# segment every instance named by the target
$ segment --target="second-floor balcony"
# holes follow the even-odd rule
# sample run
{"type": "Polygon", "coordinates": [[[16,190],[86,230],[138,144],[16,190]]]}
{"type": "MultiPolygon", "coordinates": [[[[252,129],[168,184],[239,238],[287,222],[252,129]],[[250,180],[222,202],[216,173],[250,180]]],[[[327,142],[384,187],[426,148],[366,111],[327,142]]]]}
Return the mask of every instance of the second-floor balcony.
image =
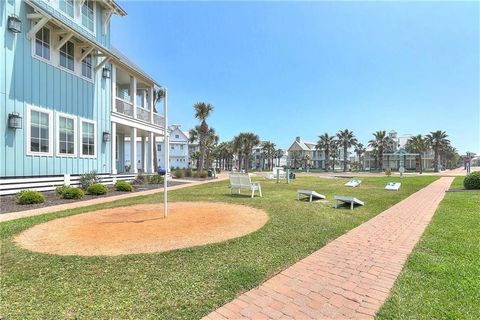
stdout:
{"type": "Polygon", "coordinates": [[[126,71],[116,67],[114,74],[114,91],[115,99],[113,112],[156,126],[163,127],[164,117],[157,113],[155,108],[152,107],[153,101],[153,84],[140,80],[126,71]]]}

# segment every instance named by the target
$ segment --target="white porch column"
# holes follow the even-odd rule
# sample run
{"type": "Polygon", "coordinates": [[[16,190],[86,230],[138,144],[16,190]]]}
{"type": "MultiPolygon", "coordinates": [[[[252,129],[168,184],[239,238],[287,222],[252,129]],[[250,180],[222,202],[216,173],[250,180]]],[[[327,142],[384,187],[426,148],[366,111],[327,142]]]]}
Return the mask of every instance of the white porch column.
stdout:
{"type": "Polygon", "coordinates": [[[148,172],[147,171],[148,166],[147,163],[148,156],[147,151],[148,151],[147,147],[146,138],[145,136],[142,136],[141,140],[142,150],[142,168],[144,173],[148,172]]]}
{"type": "Polygon", "coordinates": [[[131,76],[130,79],[130,90],[131,102],[133,106],[133,116],[136,120],[137,116],[136,102],[137,88],[137,79],[133,76],[131,76]]]}
{"type": "Polygon", "coordinates": [[[154,88],[152,87],[150,87],[149,92],[149,97],[150,115],[150,123],[154,124],[154,88]]]}
{"type": "Polygon", "coordinates": [[[111,173],[113,174],[117,174],[116,159],[117,161],[116,156],[117,152],[116,147],[117,143],[116,138],[116,123],[112,122],[111,125],[112,126],[111,131],[111,162],[112,160],[111,167],[111,173]]]}
{"type": "Polygon", "coordinates": [[[149,143],[150,155],[148,164],[149,168],[149,172],[154,173],[156,173],[157,164],[154,163],[154,153],[157,152],[156,147],[155,134],[152,132],[150,132],[149,135],[149,143]]]}
{"type": "Polygon", "coordinates": [[[138,171],[137,166],[137,157],[136,159],[137,153],[137,129],[133,127],[131,128],[130,143],[130,160],[131,168],[130,173],[135,173],[135,175],[138,171]]]}
{"type": "Polygon", "coordinates": [[[116,67],[113,63],[112,65],[111,75],[112,87],[112,111],[116,111],[116,90],[117,92],[116,85],[116,67]]]}

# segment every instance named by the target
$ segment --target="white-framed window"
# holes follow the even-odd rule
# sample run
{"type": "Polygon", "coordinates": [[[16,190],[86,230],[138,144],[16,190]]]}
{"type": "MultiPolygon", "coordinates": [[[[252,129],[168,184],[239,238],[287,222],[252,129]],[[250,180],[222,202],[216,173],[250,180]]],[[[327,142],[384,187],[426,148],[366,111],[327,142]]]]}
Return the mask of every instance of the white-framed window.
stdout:
{"type": "Polygon", "coordinates": [[[94,32],[95,28],[95,5],[93,0],[86,0],[83,4],[81,10],[81,15],[82,25],[92,32],[94,32]]]}
{"type": "Polygon", "coordinates": [[[178,139],[179,137],[178,133],[176,136],[175,134],[175,138],[178,139]]]}
{"type": "Polygon", "coordinates": [[[180,145],[180,150],[184,150],[184,146],[182,145],[180,145]]]}
{"type": "Polygon", "coordinates": [[[162,146],[163,145],[159,144],[157,145],[157,149],[160,153],[161,152],[162,146]]]}
{"type": "Polygon", "coordinates": [[[90,54],[83,59],[81,63],[82,67],[81,68],[82,76],[88,78],[88,79],[92,79],[93,72],[92,65],[92,55],[90,54]]]}
{"type": "Polygon", "coordinates": [[[52,150],[53,148],[52,144],[53,132],[53,111],[51,110],[29,106],[27,106],[27,111],[26,122],[27,132],[26,139],[27,155],[52,156],[53,154],[52,150]]]}
{"type": "Polygon", "coordinates": [[[47,27],[43,27],[36,33],[35,38],[34,53],[36,56],[46,60],[50,61],[51,57],[50,51],[51,45],[50,29],[46,28],[47,27]]]}
{"type": "Polygon", "coordinates": [[[58,112],[56,114],[56,155],[62,157],[76,157],[77,151],[77,117],[58,112]]]}
{"type": "Polygon", "coordinates": [[[73,18],[75,14],[74,9],[74,0],[59,0],[59,6],[60,10],[61,10],[68,15],[73,18]]]}
{"type": "Polygon", "coordinates": [[[90,158],[96,158],[96,122],[91,120],[81,119],[80,122],[80,136],[81,134],[80,142],[81,144],[80,149],[80,153],[81,157],[90,158]]]}
{"type": "Polygon", "coordinates": [[[68,41],[60,48],[59,53],[60,57],[60,66],[70,70],[74,72],[74,63],[75,65],[74,59],[74,55],[75,47],[73,42],[69,41],[68,41]]]}

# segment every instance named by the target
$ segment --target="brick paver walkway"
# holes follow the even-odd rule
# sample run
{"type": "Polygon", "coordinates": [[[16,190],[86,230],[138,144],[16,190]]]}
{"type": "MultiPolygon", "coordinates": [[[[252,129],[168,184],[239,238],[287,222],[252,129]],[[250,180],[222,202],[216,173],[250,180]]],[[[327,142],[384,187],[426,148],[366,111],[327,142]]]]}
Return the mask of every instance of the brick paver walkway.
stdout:
{"type": "Polygon", "coordinates": [[[354,229],[270,279],[258,287],[243,294],[234,300],[206,316],[205,319],[347,319],[371,319],[386,299],[404,263],[430,221],[437,207],[454,178],[443,177],[354,229]]]}

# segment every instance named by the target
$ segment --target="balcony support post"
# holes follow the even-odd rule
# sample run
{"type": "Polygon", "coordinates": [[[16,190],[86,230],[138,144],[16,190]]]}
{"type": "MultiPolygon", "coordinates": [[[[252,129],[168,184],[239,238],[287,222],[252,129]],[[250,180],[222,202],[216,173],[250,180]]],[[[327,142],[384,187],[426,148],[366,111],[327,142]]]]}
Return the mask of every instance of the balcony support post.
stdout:
{"type": "Polygon", "coordinates": [[[113,122],[111,124],[111,174],[117,174],[117,168],[116,164],[117,160],[117,149],[116,151],[117,143],[116,128],[116,124],[117,123],[113,122]]]}
{"type": "Polygon", "coordinates": [[[147,173],[147,167],[148,169],[147,162],[148,157],[147,150],[146,136],[142,136],[141,138],[142,150],[142,165],[143,173],[147,173]]]}
{"type": "Polygon", "coordinates": [[[149,132],[149,147],[150,151],[149,166],[149,171],[152,173],[156,173],[156,169],[158,165],[154,163],[154,153],[157,152],[156,145],[155,137],[155,133],[153,132],[149,132]]]}
{"type": "Polygon", "coordinates": [[[150,115],[150,123],[154,124],[154,90],[153,86],[149,88],[149,97],[150,115]]]}
{"type": "Polygon", "coordinates": [[[133,127],[131,127],[130,142],[130,162],[131,168],[130,173],[136,174],[138,172],[137,165],[137,128],[133,127]]]}
{"type": "Polygon", "coordinates": [[[131,76],[130,79],[130,88],[131,102],[133,106],[133,116],[136,120],[137,118],[137,112],[136,107],[137,107],[136,103],[137,87],[137,79],[133,76],[131,76]]]}

